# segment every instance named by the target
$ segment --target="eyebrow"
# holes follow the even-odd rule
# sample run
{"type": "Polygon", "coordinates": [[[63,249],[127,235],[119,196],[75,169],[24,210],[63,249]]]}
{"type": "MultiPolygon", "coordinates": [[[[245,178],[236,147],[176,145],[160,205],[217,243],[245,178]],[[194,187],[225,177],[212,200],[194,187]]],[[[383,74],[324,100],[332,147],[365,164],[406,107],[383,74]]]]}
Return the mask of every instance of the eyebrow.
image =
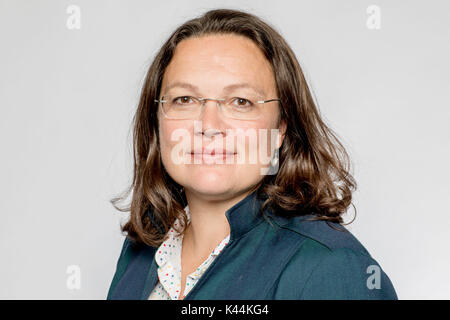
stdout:
{"type": "MultiPolygon", "coordinates": [[[[248,83],[238,83],[236,84],[232,84],[224,87],[223,90],[224,93],[227,94],[237,89],[242,88],[248,88],[253,90],[260,95],[264,97],[265,95],[264,91],[248,83]]],[[[175,82],[170,84],[165,88],[165,92],[175,87],[178,87],[188,89],[196,93],[197,94],[199,94],[199,88],[196,86],[192,84],[184,82],[177,81],[175,82]]]]}

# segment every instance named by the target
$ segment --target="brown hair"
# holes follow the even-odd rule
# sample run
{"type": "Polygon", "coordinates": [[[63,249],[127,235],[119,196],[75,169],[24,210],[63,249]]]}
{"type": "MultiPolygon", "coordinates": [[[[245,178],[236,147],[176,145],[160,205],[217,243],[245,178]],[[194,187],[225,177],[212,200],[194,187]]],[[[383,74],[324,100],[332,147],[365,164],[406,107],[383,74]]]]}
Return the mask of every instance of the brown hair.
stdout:
{"type": "Polygon", "coordinates": [[[288,44],[274,28],[254,15],[245,12],[228,9],[210,10],[199,17],[186,22],[175,30],[156,55],[147,73],[136,113],[133,119],[134,127],[133,137],[134,167],[133,181],[127,191],[119,197],[114,198],[110,201],[116,209],[123,212],[130,211],[130,217],[122,229],[132,241],[153,246],[159,246],[177,217],[181,218],[181,226],[177,231],[183,233],[187,224],[187,218],[183,209],[187,203],[181,186],[168,175],[161,162],[158,133],[157,104],[153,99],[158,99],[162,80],[165,70],[172,58],[176,47],[180,41],[188,38],[211,34],[234,34],[244,36],[252,40],[262,51],[274,70],[278,96],[281,100],[281,109],[280,120],[285,121],[287,127],[285,137],[279,152],[279,171],[274,175],[266,175],[252,190],[267,197],[261,209],[268,207],[275,213],[286,217],[299,215],[314,214],[314,218],[343,224],[342,216],[351,203],[352,191],[356,189],[356,183],[350,172],[350,160],[344,148],[330,128],[323,121],[313,99],[300,65],[288,44]],[[124,199],[133,191],[131,203],[127,208],[119,208],[115,203],[124,199]]]}

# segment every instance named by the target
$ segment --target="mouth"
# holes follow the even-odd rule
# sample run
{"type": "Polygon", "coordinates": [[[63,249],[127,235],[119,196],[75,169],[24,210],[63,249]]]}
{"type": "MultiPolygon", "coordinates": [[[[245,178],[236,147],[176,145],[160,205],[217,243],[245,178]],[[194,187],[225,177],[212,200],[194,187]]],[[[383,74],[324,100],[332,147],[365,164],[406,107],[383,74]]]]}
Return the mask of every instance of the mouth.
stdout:
{"type": "Polygon", "coordinates": [[[232,156],[237,154],[237,152],[226,150],[216,150],[212,149],[212,150],[203,149],[201,150],[195,150],[190,152],[191,155],[196,156],[219,156],[217,157],[224,156],[232,156]]]}
{"type": "Polygon", "coordinates": [[[190,156],[194,161],[194,163],[212,164],[216,163],[217,164],[223,164],[226,160],[227,164],[231,159],[235,159],[237,152],[226,150],[225,149],[213,150],[201,149],[203,150],[196,150],[189,152],[190,156]]]}

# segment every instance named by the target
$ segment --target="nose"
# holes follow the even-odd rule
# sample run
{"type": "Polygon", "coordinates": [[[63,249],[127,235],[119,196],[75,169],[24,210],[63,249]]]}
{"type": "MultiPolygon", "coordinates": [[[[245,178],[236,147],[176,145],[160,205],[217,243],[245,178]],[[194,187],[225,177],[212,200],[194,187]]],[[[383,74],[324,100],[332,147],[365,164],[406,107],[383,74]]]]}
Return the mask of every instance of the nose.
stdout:
{"type": "Polygon", "coordinates": [[[219,109],[219,105],[220,101],[214,100],[208,100],[204,101],[203,111],[200,117],[201,122],[202,121],[204,129],[205,128],[220,128],[222,123],[222,119],[221,112],[219,109]]]}

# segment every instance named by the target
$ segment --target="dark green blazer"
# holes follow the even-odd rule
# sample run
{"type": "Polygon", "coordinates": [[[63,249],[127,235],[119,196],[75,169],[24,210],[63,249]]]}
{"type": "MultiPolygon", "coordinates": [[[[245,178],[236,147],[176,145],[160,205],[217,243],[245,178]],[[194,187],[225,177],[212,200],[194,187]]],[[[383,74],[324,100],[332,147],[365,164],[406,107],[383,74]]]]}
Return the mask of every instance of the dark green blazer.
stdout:
{"type": "MultiPolygon", "coordinates": [[[[264,199],[256,196],[254,192],[225,212],[230,226],[230,239],[227,245],[215,259],[186,297],[185,300],[206,299],[236,300],[245,299],[253,300],[274,299],[397,299],[397,295],[389,278],[360,242],[346,229],[338,224],[321,221],[308,221],[313,215],[289,218],[280,217],[267,210],[264,217],[257,212],[264,199]]],[[[106,299],[139,299],[146,300],[158,281],[157,266],[154,256],[157,248],[141,244],[135,244],[126,238],[123,245],[112,282],[106,299]]],[[[148,212],[150,219],[152,214],[148,212]]]]}

